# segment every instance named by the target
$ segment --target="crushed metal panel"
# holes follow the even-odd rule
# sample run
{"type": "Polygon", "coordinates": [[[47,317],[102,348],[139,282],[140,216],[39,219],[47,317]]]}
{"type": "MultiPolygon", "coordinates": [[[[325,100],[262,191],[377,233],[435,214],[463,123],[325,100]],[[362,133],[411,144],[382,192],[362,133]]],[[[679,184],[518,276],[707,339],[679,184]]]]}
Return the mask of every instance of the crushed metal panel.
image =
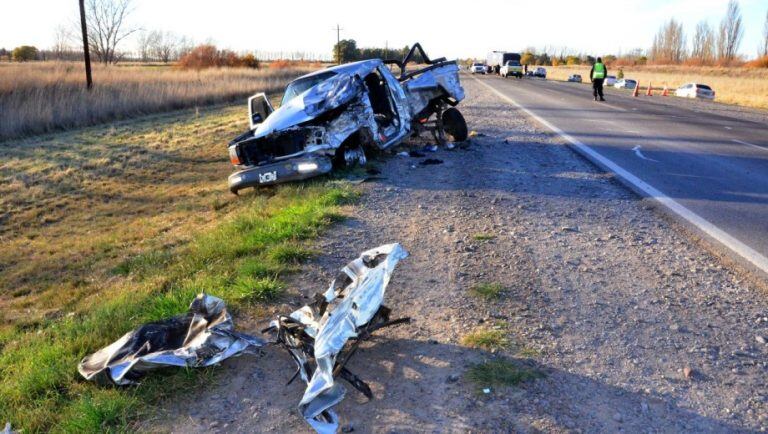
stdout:
{"type": "Polygon", "coordinates": [[[295,311],[288,316],[281,316],[271,322],[269,330],[276,332],[276,341],[286,347],[297,365],[296,376],[300,376],[307,386],[299,405],[300,411],[309,424],[319,433],[334,433],[338,428],[338,417],[332,408],[345,397],[345,388],[333,380],[338,375],[368,397],[372,397],[370,388],[344,366],[355,351],[359,343],[379,328],[406,322],[407,318],[389,320],[390,310],[382,305],[386,288],[397,263],[409,254],[400,244],[393,243],[363,252],[358,258],[346,265],[324,294],[316,294],[314,302],[295,311]],[[355,338],[355,343],[350,346],[346,345],[351,338],[355,338]]]}
{"type": "Polygon", "coordinates": [[[282,171],[275,171],[270,165],[299,158],[322,157],[350,166],[365,163],[364,153],[367,148],[386,149],[424,131],[430,131],[438,144],[445,144],[445,132],[440,118],[447,106],[453,107],[464,99],[465,94],[460,82],[459,69],[455,61],[448,61],[444,58],[430,59],[417,42],[402,61],[374,59],[336,66],[299,77],[288,86],[290,98],[251,130],[233,139],[228,146],[230,160],[238,171],[228,178],[230,191],[236,194],[240,189],[297,180],[319,175],[330,171],[317,168],[301,171],[288,164],[282,171]],[[418,54],[428,66],[407,73],[407,65],[416,61],[418,54]],[[374,73],[380,77],[382,86],[367,81],[374,73]],[[362,155],[358,158],[347,157],[348,147],[362,155]],[[396,77],[390,69],[391,64],[400,67],[400,74],[396,77]],[[262,182],[262,175],[270,181],[262,182]],[[252,176],[257,171],[260,177],[252,176]],[[350,145],[341,147],[346,141],[350,145]]]}
{"type": "Polygon", "coordinates": [[[452,98],[457,101],[462,101],[465,97],[465,93],[459,79],[458,68],[457,64],[447,64],[436,69],[427,71],[404,82],[403,85],[408,95],[408,101],[411,113],[419,113],[423,111],[432,100],[445,92],[452,98]]]}
{"type": "Polygon", "coordinates": [[[192,302],[186,314],[144,325],[126,334],[112,344],[84,358],[77,367],[80,374],[88,380],[125,385],[136,384],[147,371],[166,366],[193,367],[204,367],[218,363],[225,359],[264,345],[265,341],[255,337],[235,332],[232,319],[226,308],[224,301],[216,297],[200,293],[192,302]]]}

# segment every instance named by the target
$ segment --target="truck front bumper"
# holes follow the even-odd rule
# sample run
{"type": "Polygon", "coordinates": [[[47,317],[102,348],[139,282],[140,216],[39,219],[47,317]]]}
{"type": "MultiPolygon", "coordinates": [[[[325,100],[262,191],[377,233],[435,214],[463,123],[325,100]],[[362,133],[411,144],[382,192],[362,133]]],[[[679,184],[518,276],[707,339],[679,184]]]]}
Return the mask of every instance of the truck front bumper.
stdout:
{"type": "Polygon", "coordinates": [[[229,188],[231,192],[236,194],[241,189],[251,187],[256,187],[302,180],[330,172],[332,169],[332,163],[330,157],[320,156],[303,156],[276,163],[260,166],[251,167],[234,173],[229,176],[228,181],[229,188]]]}

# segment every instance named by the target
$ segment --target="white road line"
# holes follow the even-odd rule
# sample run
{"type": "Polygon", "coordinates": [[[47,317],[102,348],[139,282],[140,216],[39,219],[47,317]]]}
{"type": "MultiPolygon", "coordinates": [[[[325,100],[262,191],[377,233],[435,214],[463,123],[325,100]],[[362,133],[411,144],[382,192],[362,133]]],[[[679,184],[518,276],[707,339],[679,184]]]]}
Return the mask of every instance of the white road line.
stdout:
{"type": "Polygon", "coordinates": [[[491,86],[476,79],[481,84],[501,98],[527,114],[557,134],[570,143],[581,152],[600,165],[616,174],[635,187],[660,203],[664,206],[731,250],[764,272],[768,274],[768,259],[758,252],[676,201],[637,177],[583,143],[523,106],[491,86]]]}
{"type": "Polygon", "coordinates": [[[641,151],[642,146],[638,145],[632,149],[636,155],[637,156],[642,159],[645,160],[653,162],[657,162],[659,161],[649,158],[647,158],[641,151]]]}
{"type": "Polygon", "coordinates": [[[732,142],[748,146],[762,150],[768,150],[768,148],[761,146],[757,145],[747,142],[735,139],[732,139],[732,142]]]}
{"type": "Polygon", "coordinates": [[[627,112],[627,110],[623,108],[616,106],[611,105],[604,102],[601,102],[601,105],[615,110],[623,112],[627,112]]]}

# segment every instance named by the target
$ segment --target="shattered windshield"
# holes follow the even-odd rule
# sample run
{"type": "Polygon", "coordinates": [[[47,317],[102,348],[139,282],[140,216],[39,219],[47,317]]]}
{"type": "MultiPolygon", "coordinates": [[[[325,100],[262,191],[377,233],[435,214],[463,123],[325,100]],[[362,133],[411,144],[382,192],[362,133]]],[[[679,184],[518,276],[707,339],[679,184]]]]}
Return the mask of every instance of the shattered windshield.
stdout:
{"type": "Polygon", "coordinates": [[[327,71],[298,79],[289,84],[282,99],[281,105],[285,105],[294,98],[309,89],[335,75],[336,75],[336,72],[331,71],[327,71]]]}

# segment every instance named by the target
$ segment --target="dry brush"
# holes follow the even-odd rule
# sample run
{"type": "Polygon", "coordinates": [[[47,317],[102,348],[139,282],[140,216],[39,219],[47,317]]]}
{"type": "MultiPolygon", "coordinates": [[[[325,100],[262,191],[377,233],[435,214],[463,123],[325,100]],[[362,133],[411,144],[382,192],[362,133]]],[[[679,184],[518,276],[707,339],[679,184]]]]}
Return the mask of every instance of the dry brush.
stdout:
{"type": "Polygon", "coordinates": [[[85,89],[83,68],[79,63],[59,62],[41,62],[30,64],[7,64],[0,67],[0,140],[88,125],[145,114],[237,100],[259,91],[280,92],[288,81],[307,71],[294,69],[274,69],[220,68],[197,71],[184,71],[169,67],[125,66],[95,66],[94,71],[94,89],[90,92],[85,89]]]}

